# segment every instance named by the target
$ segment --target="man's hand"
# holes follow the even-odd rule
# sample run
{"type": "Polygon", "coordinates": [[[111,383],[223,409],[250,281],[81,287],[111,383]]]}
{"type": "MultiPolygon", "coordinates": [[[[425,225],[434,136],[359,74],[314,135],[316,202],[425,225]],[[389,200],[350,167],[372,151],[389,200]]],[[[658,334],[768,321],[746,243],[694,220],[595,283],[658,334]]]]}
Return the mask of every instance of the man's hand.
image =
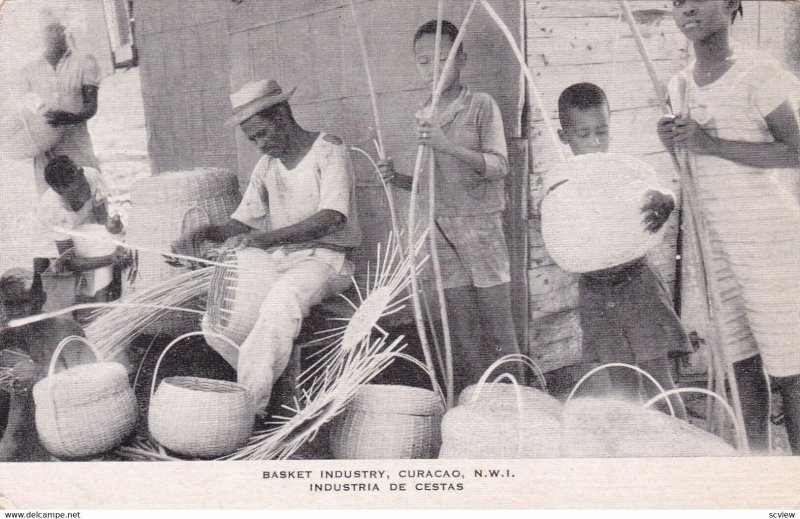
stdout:
{"type": "Polygon", "coordinates": [[[696,121],[688,117],[681,117],[675,119],[672,133],[674,145],[683,147],[697,154],[710,155],[714,154],[717,147],[717,140],[706,132],[696,121]]]}
{"type": "Polygon", "coordinates": [[[418,139],[418,143],[422,145],[429,145],[436,151],[449,154],[452,148],[452,144],[449,139],[445,136],[441,128],[432,121],[427,120],[420,123],[417,129],[418,139]]]}
{"type": "Polygon", "coordinates": [[[228,249],[242,249],[250,246],[250,237],[248,233],[244,233],[232,237],[227,239],[223,244],[223,248],[228,249]]]}
{"type": "Polygon", "coordinates": [[[68,125],[73,123],[75,116],[74,114],[68,112],[56,110],[52,110],[45,112],[44,116],[47,122],[52,126],[56,127],[68,125]]]}
{"type": "Polygon", "coordinates": [[[379,172],[382,179],[385,183],[390,184],[394,178],[396,174],[393,163],[392,158],[388,157],[386,159],[382,159],[377,162],[379,172]]]}
{"type": "Polygon", "coordinates": [[[664,115],[659,121],[657,125],[657,132],[660,139],[665,148],[670,152],[674,152],[674,139],[675,123],[676,117],[673,115],[664,115]]]}
{"type": "Polygon", "coordinates": [[[113,217],[106,220],[106,228],[108,232],[115,235],[121,233],[123,229],[121,218],[118,214],[113,217]]]}
{"type": "Polygon", "coordinates": [[[115,251],[111,254],[110,259],[112,265],[127,266],[132,260],[132,256],[129,250],[121,246],[118,246],[115,251]]]}
{"type": "Polygon", "coordinates": [[[650,190],[645,195],[645,202],[641,211],[644,215],[643,223],[647,231],[651,233],[656,233],[661,229],[668,219],[675,207],[675,202],[672,196],[660,192],[655,190],[650,190]]]}
{"type": "Polygon", "coordinates": [[[29,390],[42,376],[41,370],[33,360],[25,359],[16,363],[12,369],[11,373],[14,378],[13,388],[21,390],[29,390]]]}

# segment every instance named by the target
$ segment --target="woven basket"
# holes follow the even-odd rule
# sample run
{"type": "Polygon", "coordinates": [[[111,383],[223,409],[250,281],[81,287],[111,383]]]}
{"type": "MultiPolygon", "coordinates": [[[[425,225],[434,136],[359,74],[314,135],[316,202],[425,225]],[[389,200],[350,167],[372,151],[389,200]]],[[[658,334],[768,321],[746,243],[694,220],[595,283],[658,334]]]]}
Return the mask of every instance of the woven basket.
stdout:
{"type": "Polygon", "coordinates": [[[129,384],[127,372],[123,366],[117,363],[104,362],[78,365],[55,374],[57,360],[63,349],[72,341],[78,341],[89,347],[98,359],[99,354],[91,344],[81,337],[71,336],[62,340],[52,355],[47,377],[38,382],[33,389],[36,427],[42,443],[49,452],[58,458],[78,458],[96,455],[117,447],[134,431],[138,416],[138,409],[135,395],[129,384]]]}
{"type": "Polygon", "coordinates": [[[52,126],[46,121],[42,110],[33,110],[26,107],[17,110],[0,118],[0,151],[6,158],[21,160],[35,157],[51,149],[60,141],[63,136],[64,128],[52,126]]]}
{"type": "Polygon", "coordinates": [[[444,409],[440,398],[434,391],[408,386],[367,384],[360,389],[345,411],[331,421],[329,432],[331,450],[337,459],[424,459],[436,457],[441,441],[440,426],[444,409]]]}
{"type": "Polygon", "coordinates": [[[557,457],[560,434],[560,403],[542,391],[533,388],[519,386],[513,376],[506,374],[501,375],[492,383],[487,383],[488,378],[499,365],[510,360],[522,360],[520,355],[500,359],[486,370],[478,383],[465,389],[460,396],[459,405],[446,413],[442,423],[442,445],[439,455],[439,459],[483,459],[540,458],[557,457]],[[510,379],[511,384],[496,383],[503,378],[510,379]]]}
{"type": "Polygon", "coordinates": [[[161,354],[154,369],[148,418],[150,434],[160,445],[182,455],[203,458],[214,458],[229,454],[245,444],[253,431],[255,416],[254,402],[244,386],[236,383],[196,377],[169,377],[164,379],[156,390],[157,372],[166,353],[178,342],[188,337],[204,335],[200,332],[191,332],[178,337],[169,344],[161,354]]]}
{"type": "Polygon", "coordinates": [[[739,456],[738,451],[721,439],[686,422],[657,411],[644,409],[639,405],[605,398],[585,397],[572,400],[564,406],[561,451],[562,457],[669,457],[692,456],[739,456]]]}
{"type": "Polygon", "coordinates": [[[233,366],[237,366],[238,350],[230,350],[226,341],[222,342],[216,339],[215,335],[223,336],[240,346],[252,330],[259,316],[260,308],[274,282],[275,274],[278,264],[268,252],[254,247],[229,251],[220,261],[229,266],[225,267],[216,266],[210,285],[205,316],[202,323],[202,330],[208,332],[207,342],[233,366]]]}
{"type": "MultiPolygon", "coordinates": [[[[128,244],[157,251],[170,252],[171,244],[185,232],[207,225],[224,225],[238,206],[241,199],[236,175],[230,171],[212,168],[200,168],[190,171],[169,172],[138,181],[131,193],[132,205],[126,232],[128,244]]],[[[167,265],[160,254],[144,253],[139,254],[138,275],[135,282],[125,287],[125,292],[129,293],[154,287],[179,274],[186,272],[186,268],[167,265]]],[[[199,329],[198,319],[194,316],[179,312],[171,312],[143,332],[148,333],[161,333],[174,336],[199,329]]],[[[202,304],[204,297],[198,300],[198,307],[202,304]]]]}
{"type": "Polygon", "coordinates": [[[545,196],[541,206],[543,239],[548,252],[557,265],[566,271],[582,273],[610,268],[640,258],[662,241],[665,230],[663,226],[657,233],[651,233],[644,228],[642,210],[646,191],[654,189],[655,171],[646,163],[628,156],[602,153],[595,153],[573,157],[556,166],[548,176],[547,185],[552,186],[564,181],[545,196]]]}

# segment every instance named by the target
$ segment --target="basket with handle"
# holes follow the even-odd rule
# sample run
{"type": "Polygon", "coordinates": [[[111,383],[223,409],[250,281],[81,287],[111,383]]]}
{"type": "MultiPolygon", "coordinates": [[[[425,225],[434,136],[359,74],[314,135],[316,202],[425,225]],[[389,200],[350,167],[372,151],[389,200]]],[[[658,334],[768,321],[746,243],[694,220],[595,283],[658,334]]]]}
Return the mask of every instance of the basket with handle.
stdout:
{"type": "Polygon", "coordinates": [[[683,391],[707,391],[694,388],[665,391],[643,406],[639,403],[600,397],[582,397],[573,399],[564,406],[561,457],[621,458],[662,457],[703,457],[712,456],[725,457],[736,456],[746,453],[746,449],[739,451],[720,438],[689,423],[659,411],[647,409],[653,402],[683,391]]]}
{"type": "MultiPolygon", "coordinates": [[[[186,171],[166,172],[138,182],[130,194],[132,204],[126,232],[126,240],[131,246],[156,251],[170,252],[172,244],[184,231],[206,225],[225,225],[241,200],[237,176],[232,171],[216,168],[197,168],[186,171]]],[[[168,280],[187,271],[186,267],[167,264],[159,254],[141,253],[138,260],[138,272],[135,280],[126,284],[124,288],[125,295],[159,286],[168,280]]],[[[143,333],[177,336],[188,331],[199,330],[199,322],[194,316],[180,312],[171,312],[145,329],[143,333]]]]}
{"type": "MultiPolygon", "coordinates": [[[[182,455],[203,458],[213,458],[227,455],[244,445],[252,433],[255,421],[255,405],[251,396],[244,386],[233,382],[186,376],[166,377],[156,389],[157,375],[161,362],[169,350],[180,341],[193,336],[203,336],[203,332],[189,332],[178,337],[168,344],[159,357],[154,370],[148,416],[148,424],[151,436],[162,446],[182,455]]],[[[233,348],[238,347],[227,338],[218,336],[218,340],[229,342],[233,348]]]]}
{"type": "MultiPolygon", "coordinates": [[[[329,427],[330,448],[336,459],[424,459],[436,457],[441,441],[441,422],[444,411],[444,403],[440,394],[425,388],[397,385],[364,384],[344,412],[333,419],[329,427]]],[[[411,357],[400,354],[399,357],[411,361],[420,368],[427,369],[411,357]]]]}
{"type": "Polygon", "coordinates": [[[490,376],[498,366],[510,361],[521,361],[536,371],[535,364],[521,355],[511,355],[499,359],[486,370],[478,383],[465,389],[460,396],[458,405],[447,412],[442,423],[442,445],[439,455],[439,459],[472,459],[545,458],[558,456],[558,446],[560,434],[560,403],[542,391],[534,388],[520,386],[512,375],[503,372],[491,383],[487,383],[490,376]],[[499,383],[504,379],[511,384],[499,383]]]}
{"type": "Polygon", "coordinates": [[[113,362],[101,362],[77,365],[56,373],[55,369],[59,357],[66,346],[73,342],[81,343],[90,349],[97,359],[102,358],[94,346],[82,337],[70,336],[62,340],[53,353],[46,377],[38,382],[33,389],[36,428],[43,444],[50,453],[59,458],[81,458],[105,452],[118,446],[134,431],[138,417],[138,407],[134,393],[129,384],[127,371],[121,364],[113,362]]]}

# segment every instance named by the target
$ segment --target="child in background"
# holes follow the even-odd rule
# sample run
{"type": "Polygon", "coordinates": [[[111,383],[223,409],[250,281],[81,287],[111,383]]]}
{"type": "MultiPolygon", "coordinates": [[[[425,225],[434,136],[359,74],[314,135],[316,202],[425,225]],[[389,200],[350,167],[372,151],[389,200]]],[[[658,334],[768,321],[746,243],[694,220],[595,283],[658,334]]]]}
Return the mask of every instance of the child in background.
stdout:
{"type": "MultiPolygon", "coordinates": [[[[649,373],[667,390],[675,387],[671,373],[670,357],[693,351],[674,308],[669,290],[645,257],[615,267],[583,274],[579,281],[579,315],[583,333],[583,356],[586,363],[607,363],[618,362],[636,365],[649,373]]],[[[558,100],[560,124],[559,136],[575,155],[608,152],[609,141],[610,108],[604,91],[592,83],[579,83],[566,88],[558,100]]],[[[659,190],[653,178],[653,189],[644,193],[643,224],[649,232],[655,233],[665,224],[675,206],[674,197],[659,190]]],[[[629,399],[639,399],[639,375],[628,368],[608,368],[613,389],[629,399]]],[[[678,418],[687,419],[686,411],[680,398],[676,394],[670,400],[678,418]]],[[[648,381],[644,381],[644,387],[649,396],[655,396],[660,392],[648,381]]],[[[548,193],[558,188],[562,182],[550,187],[548,193]]]]}
{"type": "Polygon", "coordinates": [[[798,80],[775,60],[761,53],[732,46],[731,27],[742,8],[740,0],[708,1],[674,0],[673,16],[678,27],[693,44],[695,61],[670,81],[669,101],[677,117],[663,117],[658,126],[659,135],[667,150],[690,156],[698,206],[710,237],[711,247],[707,259],[717,276],[715,286],[725,300],[716,311],[721,327],[723,348],[728,360],[733,362],[749,443],[754,450],[767,450],[769,395],[764,368],[782,397],[786,425],[793,454],[800,454],[800,261],[800,205],[797,198],[800,139],[797,116],[798,80]]]}
{"type": "MultiPolygon", "coordinates": [[[[460,73],[468,58],[460,46],[454,59],[453,67],[444,80],[444,86],[434,121],[427,117],[430,101],[416,114],[418,143],[432,147],[436,162],[436,215],[430,231],[438,233],[438,247],[451,332],[454,336],[454,375],[456,392],[477,382],[485,370],[498,358],[519,352],[511,308],[509,255],[503,229],[502,212],[505,207],[504,178],[508,172],[507,150],[501,113],[496,103],[489,95],[472,91],[460,83],[460,73]]],[[[435,55],[436,21],[432,20],[419,28],[413,38],[413,48],[417,69],[428,90],[432,90],[435,55]]],[[[441,28],[440,71],[458,34],[456,26],[444,20],[441,28]]],[[[397,187],[411,190],[411,171],[395,176],[392,162],[380,163],[383,176],[397,187]]],[[[516,366],[508,364],[507,369],[519,380],[524,380],[516,366]]],[[[427,168],[419,188],[423,196],[427,189],[427,168]]]]}
{"type": "Polygon", "coordinates": [[[118,299],[121,289],[121,268],[129,262],[128,252],[120,246],[114,253],[96,258],[83,258],[73,254],[66,254],[74,245],[71,236],[56,229],[74,230],[85,224],[104,224],[110,233],[117,234],[122,231],[122,224],[118,216],[109,218],[105,188],[100,172],[93,168],[79,166],[66,156],[60,155],[50,160],[45,168],[45,180],[50,187],[42,196],[38,203],[38,212],[40,220],[50,230],[59,254],[66,269],[80,274],[76,289],[76,302],[104,302],[118,299]],[[97,270],[106,267],[114,267],[110,285],[107,278],[102,282],[97,270]]]}
{"type": "MultiPolygon", "coordinates": [[[[41,461],[50,459],[38,440],[34,418],[34,404],[31,392],[33,385],[46,375],[53,352],[62,339],[73,335],[84,336],[83,330],[74,320],[60,317],[40,321],[16,328],[0,328],[0,351],[8,349],[28,356],[31,360],[22,360],[15,364],[12,372],[14,379],[7,405],[7,420],[0,444],[0,461],[41,461]]],[[[40,276],[24,269],[10,269],[0,277],[0,300],[5,318],[11,320],[26,317],[40,313],[46,299],[40,276]]],[[[93,361],[91,355],[76,347],[67,347],[60,357],[59,363],[62,368],[93,361]]]]}

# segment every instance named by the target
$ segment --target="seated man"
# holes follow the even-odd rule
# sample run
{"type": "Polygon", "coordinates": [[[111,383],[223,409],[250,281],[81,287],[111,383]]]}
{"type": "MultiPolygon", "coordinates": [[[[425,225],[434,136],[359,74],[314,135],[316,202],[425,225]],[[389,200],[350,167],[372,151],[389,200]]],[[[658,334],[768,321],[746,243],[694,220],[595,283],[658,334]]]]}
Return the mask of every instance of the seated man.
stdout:
{"type": "Polygon", "coordinates": [[[293,117],[288,100],[293,91],[283,92],[275,80],[263,80],[246,84],[231,97],[234,113],[225,125],[238,125],[249,139],[264,155],[255,166],[242,202],[226,225],[202,228],[182,237],[173,248],[178,252],[189,252],[196,240],[224,241],[227,248],[255,247],[270,251],[278,269],[275,279],[260,309],[259,318],[250,334],[240,347],[237,365],[238,381],[250,390],[259,412],[266,410],[274,381],[286,368],[303,319],[311,307],[349,285],[352,268],[344,253],[360,244],[361,236],[355,208],[354,176],[348,150],[340,138],[320,132],[310,132],[299,126],[293,117]]]}
{"type": "Polygon", "coordinates": [[[125,248],[119,247],[113,254],[91,258],[84,258],[71,254],[66,254],[74,245],[71,236],[64,233],[62,229],[73,230],[84,224],[103,224],[113,235],[122,231],[122,225],[118,215],[109,219],[105,189],[100,172],[94,168],[77,166],[68,156],[60,155],[50,160],[45,169],[45,179],[49,187],[39,200],[37,212],[42,223],[50,229],[64,268],[80,274],[77,281],[76,292],[76,302],[110,301],[119,298],[121,285],[121,267],[130,260],[125,248]],[[114,267],[112,275],[104,275],[98,270],[107,267],[114,267]]]}

